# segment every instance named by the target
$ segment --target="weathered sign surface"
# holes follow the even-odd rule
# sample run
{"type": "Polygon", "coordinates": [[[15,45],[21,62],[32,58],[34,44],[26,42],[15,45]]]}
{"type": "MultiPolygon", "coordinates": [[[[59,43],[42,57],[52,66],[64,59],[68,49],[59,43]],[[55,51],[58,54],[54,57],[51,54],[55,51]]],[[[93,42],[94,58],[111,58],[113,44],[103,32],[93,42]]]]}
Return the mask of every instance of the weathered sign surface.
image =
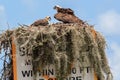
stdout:
{"type": "MultiPolygon", "coordinates": [[[[19,54],[21,53],[18,46],[17,45],[17,44],[14,40],[12,44],[13,52],[13,57],[14,55],[13,60],[13,66],[14,80],[35,80],[33,79],[38,80],[57,80],[56,77],[55,69],[54,65],[49,65],[43,69],[38,72],[37,71],[37,76],[32,75],[34,74],[34,73],[32,69],[32,58],[27,56],[28,55],[23,55],[19,54]]],[[[79,60],[75,62],[74,63],[74,64],[71,69],[70,76],[69,74],[67,78],[64,79],[67,80],[89,80],[87,79],[91,80],[95,80],[94,77],[94,72],[92,67],[88,66],[84,67],[80,67],[79,64],[79,60]]]]}

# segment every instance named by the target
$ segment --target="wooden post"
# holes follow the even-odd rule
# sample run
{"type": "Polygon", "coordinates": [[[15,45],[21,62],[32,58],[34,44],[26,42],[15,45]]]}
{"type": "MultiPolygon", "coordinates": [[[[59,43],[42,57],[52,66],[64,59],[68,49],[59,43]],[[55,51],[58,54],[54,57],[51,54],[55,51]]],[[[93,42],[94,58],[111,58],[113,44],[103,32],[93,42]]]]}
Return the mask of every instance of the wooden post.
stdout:
{"type": "Polygon", "coordinates": [[[13,80],[17,80],[17,71],[16,58],[16,48],[14,40],[14,37],[12,37],[12,55],[13,67],[13,80]]]}
{"type": "Polygon", "coordinates": [[[94,80],[98,80],[96,73],[94,71],[94,80]]]}

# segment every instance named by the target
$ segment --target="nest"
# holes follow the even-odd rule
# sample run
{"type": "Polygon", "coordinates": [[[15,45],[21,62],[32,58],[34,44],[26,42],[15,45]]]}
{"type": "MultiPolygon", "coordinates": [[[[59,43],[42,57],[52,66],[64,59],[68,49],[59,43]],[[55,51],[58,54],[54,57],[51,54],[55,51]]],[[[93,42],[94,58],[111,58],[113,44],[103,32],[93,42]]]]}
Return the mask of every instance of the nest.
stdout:
{"type": "Polygon", "coordinates": [[[80,66],[84,66],[83,67],[88,64],[90,64],[94,69],[98,78],[98,80],[106,80],[104,79],[110,80],[110,73],[112,76],[112,74],[109,67],[105,52],[105,48],[106,44],[104,37],[98,32],[93,29],[93,27],[87,24],[69,24],[58,23],[54,24],[46,26],[37,26],[39,27],[31,26],[27,27],[25,26],[21,26],[18,28],[14,30],[8,30],[4,33],[0,35],[0,50],[4,48],[4,52],[10,52],[12,51],[11,46],[12,37],[15,37],[19,47],[22,53],[19,55],[24,56],[24,55],[31,56],[32,56],[33,62],[33,68],[35,75],[37,71],[37,68],[41,68],[41,69],[47,65],[51,65],[51,64],[55,65],[56,75],[57,79],[60,80],[65,80],[62,78],[67,76],[71,67],[71,66],[76,59],[79,59],[80,63],[80,66]],[[85,60],[84,63],[82,60],[84,56],[85,60]],[[104,77],[108,76],[107,77],[107,78],[104,77]]]}

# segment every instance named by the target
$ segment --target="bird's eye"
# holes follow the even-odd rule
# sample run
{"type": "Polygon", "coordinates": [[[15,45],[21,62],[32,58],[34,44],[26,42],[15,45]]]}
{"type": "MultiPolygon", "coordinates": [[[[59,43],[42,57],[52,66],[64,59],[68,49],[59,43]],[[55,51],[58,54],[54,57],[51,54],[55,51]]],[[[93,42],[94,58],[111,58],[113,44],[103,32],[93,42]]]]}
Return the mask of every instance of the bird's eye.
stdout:
{"type": "Polygon", "coordinates": [[[49,19],[50,20],[51,20],[50,16],[49,19]]]}

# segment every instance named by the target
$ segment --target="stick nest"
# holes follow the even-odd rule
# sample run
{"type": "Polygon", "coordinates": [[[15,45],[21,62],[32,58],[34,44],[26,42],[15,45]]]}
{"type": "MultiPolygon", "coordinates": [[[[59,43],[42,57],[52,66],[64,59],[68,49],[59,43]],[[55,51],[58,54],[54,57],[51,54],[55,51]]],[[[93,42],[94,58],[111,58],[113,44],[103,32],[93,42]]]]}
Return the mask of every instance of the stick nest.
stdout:
{"type": "Polygon", "coordinates": [[[110,68],[109,68],[105,52],[105,48],[106,44],[104,37],[98,32],[93,29],[93,27],[87,24],[69,24],[57,23],[55,24],[54,24],[46,26],[37,26],[39,27],[31,26],[27,27],[25,26],[21,26],[18,28],[14,30],[8,30],[2,34],[0,36],[0,50],[2,50],[2,48],[5,52],[9,50],[12,51],[11,46],[12,37],[15,37],[19,47],[21,53],[18,53],[22,56],[26,55],[28,56],[32,56],[33,66],[34,71],[35,73],[37,72],[37,68],[41,68],[41,69],[47,65],[54,64],[55,66],[56,74],[56,78],[57,76],[58,80],[63,80],[63,76],[64,77],[69,74],[69,71],[72,65],[78,58],[80,62],[80,66],[84,66],[83,67],[88,64],[90,64],[94,69],[99,79],[100,80],[105,80],[105,76],[107,76],[107,79],[110,80],[109,78],[109,74],[111,74],[110,68]],[[82,60],[84,56],[85,60],[84,63],[82,60]]]}

